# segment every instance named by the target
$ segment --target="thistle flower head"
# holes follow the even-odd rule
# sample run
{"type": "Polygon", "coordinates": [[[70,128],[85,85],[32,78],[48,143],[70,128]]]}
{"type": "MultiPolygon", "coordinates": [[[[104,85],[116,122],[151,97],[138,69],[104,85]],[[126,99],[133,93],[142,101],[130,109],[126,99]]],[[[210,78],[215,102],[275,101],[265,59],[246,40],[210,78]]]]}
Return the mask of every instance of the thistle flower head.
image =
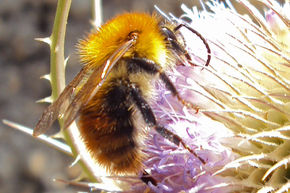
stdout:
{"type": "MultiPolygon", "coordinates": [[[[222,4],[213,1],[207,5],[211,12],[204,11],[198,13],[196,9],[189,9],[183,5],[184,17],[192,19],[192,27],[199,30],[209,40],[213,55],[213,59],[209,68],[205,67],[202,73],[197,70],[190,76],[193,83],[191,89],[199,100],[200,105],[205,107],[203,114],[223,124],[235,134],[223,142],[240,156],[236,160],[227,164],[214,175],[235,177],[230,183],[224,183],[223,186],[234,187],[238,191],[282,192],[289,190],[289,167],[290,145],[289,124],[290,120],[289,109],[290,95],[289,32],[289,3],[282,7],[275,1],[261,1],[269,10],[264,18],[256,8],[247,1],[241,0],[240,3],[250,12],[249,16],[242,16],[233,9],[227,8],[222,4]]],[[[198,65],[201,61],[201,56],[195,51],[194,59],[198,65]]],[[[190,50],[199,50],[192,44],[187,44],[190,50]]]]}
{"type": "MultiPolygon", "coordinates": [[[[182,147],[178,147],[162,137],[152,129],[146,142],[146,153],[148,157],[144,164],[146,170],[158,183],[157,187],[149,182],[148,186],[138,181],[127,181],[126,190],[136,192],[142,191],[165,192],[231,192],[235,191],[242,192],[256,191],[265,192],[281,192],[289,190],[289,172],[290,140],[289,113],[290,105],[289,24],[289,5],[282,7],[275,2],[261,1],[268,9],[264,17],[247,0],[241,0],[240,3],[249,11],[249,15],[243,16],[237,13],[231,5],[226,6],[222,3],[212,1],[206,5],[206,9],[200,12],[196,8],[190,9],[183,5],[184,15],[181,17],[192,20],[191,27],[198,30],[209,42],[212,53],[212,61],[208,67],[204,66],[206,54],[203,44],[198,42],[188,30],[181,30],[185,43],[194,62],[197,67],[176,67],[169,76],[184,98],[201,107],[200,113],[196,113],[180,104],[172,95],[158,84],[159,91],[156,103],[152,105],[159,123],[180,136],[191,149],[206,161],[204,165],[196,157],[182,147]]],[[[184,21],[174,18],[180,22],[184,21]]]]}

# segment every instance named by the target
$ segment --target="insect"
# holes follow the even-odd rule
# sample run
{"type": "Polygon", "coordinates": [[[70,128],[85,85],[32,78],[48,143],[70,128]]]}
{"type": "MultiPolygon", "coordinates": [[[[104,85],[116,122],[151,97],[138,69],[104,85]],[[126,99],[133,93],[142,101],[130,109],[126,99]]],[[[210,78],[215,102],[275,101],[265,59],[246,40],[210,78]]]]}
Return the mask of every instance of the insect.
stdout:
{"type": "MultiPolygon", "coordinates": [[[[181,145],[197,157],[201,162],[205,163],[182,139],[158,123],[154,114],[148,102],[152,99],[154,90],[153,83],[158,79],[162,81],[167,89],[184,105],[190,108],[197,108],[196,106],[184,100],[179,94],[176,88],[165,72],[174,65],[177,60],[191,60],[189,55],[178,39],[178,30],[182,27],[187,28],[200,37],[204,42],[208,51],[208,59],[205,65],[209,65],[210,51],[208,45],[201,35],[189,27],[183,24],[176,26],[164,23],[156,16],[143,13],[126,13],[116,17],[91,33],[85,39],[80,41],[78,46],[81,60],[84,66],[74,79],[68,84],[57,100],[48,107],[35,127],[33,135],[37,136],[47,131],[54,121],[63,115],[64,129],[68,127],[75,119],[84,141],[93,158],[111,174],[137,174],[142,171],[143,163],[146,156],[142,150],[145,148],[142,143],[146,137],[146,127],[154,129],[161,135],[178,146],[181,145]]],[[[143,181],[147,182],[149,178],[143,177],[143,181]]]]}

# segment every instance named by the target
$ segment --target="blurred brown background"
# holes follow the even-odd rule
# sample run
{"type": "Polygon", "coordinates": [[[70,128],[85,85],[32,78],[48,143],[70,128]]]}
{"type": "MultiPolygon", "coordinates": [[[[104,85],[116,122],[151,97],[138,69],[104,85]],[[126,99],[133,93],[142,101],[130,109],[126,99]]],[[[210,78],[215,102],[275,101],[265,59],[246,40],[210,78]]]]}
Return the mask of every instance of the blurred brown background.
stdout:
{"type": "MultiPolygon", "coordinates": [[[[7,119],[24,125],[29,127],[33,127],[39,118],[46,105],[44,104],[36,104],[35,101],[44,97],[50,95],[50,86],[46,80],[40,80],[39,77],[49,72],[49,51],[48,46],[42,43],[35,41],[34,38],[42,37],[46,37],[50,35],[56,8],[57,0],[0,0],[0,119],[7,119]]],[[[71,169],[67,168],[73,160],[69,157],[39,142],[33,138],[0,123],[0,193],[30,193],[53,192],[76,192],[59,184],[52,181],[53,178],[70,179],[75,178],[79,173],[78,166],[71,169]]],[[[75,49],[75,43],[89,31],[91,26],[90,21],[91,16],[90,9],[90,0],[72,0],[72,4],[67,27],[66,46],[66,56],[70,56],[67,69],[67,80],[71,80],[80,67],[75,49]]],[[[103,10],[104,21],[119,13],[127,11],[142,11],[151,12],[154,10],[153,6],[156,5],[166,13],[171,12],[178,16],[182,13],[180,7],[181,2],[190,7],[194,5],[199,5],[199,0],[142,0],[104,0],[102,4],[103,10]]]]}

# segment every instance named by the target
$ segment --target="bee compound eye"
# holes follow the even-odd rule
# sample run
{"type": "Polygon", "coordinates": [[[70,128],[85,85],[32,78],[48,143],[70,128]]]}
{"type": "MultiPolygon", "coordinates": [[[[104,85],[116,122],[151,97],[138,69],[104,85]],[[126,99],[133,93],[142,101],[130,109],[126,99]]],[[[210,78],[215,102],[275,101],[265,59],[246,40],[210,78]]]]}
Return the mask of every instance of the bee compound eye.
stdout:
{"type": "Polygon", "coordinates": [[[173,31],[166,27],[162,27],[161,29],[163,34],[167,37],[165,38],[168,38],[172,40],[177,41],[176,35],[175,35],[173,31]]]}

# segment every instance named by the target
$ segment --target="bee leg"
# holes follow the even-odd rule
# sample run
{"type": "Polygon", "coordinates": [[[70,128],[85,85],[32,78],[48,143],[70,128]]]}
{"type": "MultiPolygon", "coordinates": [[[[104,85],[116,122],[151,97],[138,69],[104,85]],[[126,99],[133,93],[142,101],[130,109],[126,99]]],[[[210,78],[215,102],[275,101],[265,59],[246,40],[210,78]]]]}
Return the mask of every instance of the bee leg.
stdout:
{"type": "Polygon", "coordinates": [[[130,91],[132,99],[136,106],[140,111],[142,115],[144,120],[148,125],[149,126],[153,128],[162,136],[176,145],[179,146],[180,144],[191,153],[196,157],[204,164],[207,163],[195,153],[182,139],[182,138],[172,132],[163,126],[157,124],[157,122],[154,114],[150,106],[147,102],[142,95],[141,91],[133,84],[131,84],[130,87],[130,91]]]}
{"type": "MultiPolygon", "coordinates": [[[[191,65],[195,66],[196,65],[191,62],[192,60],[190,56],[186,50],[185,50],[183,46],[181,46],[177,39],[177,38],[175,34],[172,30],[165,26],[161,28],[162,32],[166,38],[164,39],[171,45],[167,47],[172,50],[178,55],[176,56],[183,55],[184,55],[188,61],[191,65]]],[[[182,38],[184,37],[182,36],[181,36],[182,38]]]]}
{"type": "Polygon", "coordinates": [[[166,72],[160,72],[160,77],[161,79],[164,83],[166,87],[170,92],[171,90],[172,95],[177,97],[176,98],[182,103],[182,104],[188,108],[193,109],[195,109],[197,114],[199,112],[199,108],[195,105],[190,102],[187,101],[182,98],[174,85],[169,78],[165,73],[166,72]]]}
{"type": "Polygon", "coordinates": [[[145,71],[146,73],[154,75],[155,74],[159,74],[160,79],[162,80],[166,87],[172,94],[174,96],[185,106],[188,108],[197,110],[196,111],[196,114],[199,110],[199,108],[195,105],[190,102],[183,99],[179,94],[179,93],[174,85],[166,74],[160,67],[160,66],[153,61],[145,58],[141,58],[135,57],[137,58],[129,59],[128,60],[128,70],[131,72],[145,71]]]}
{"type": "Polygon", "coordinates": [[[141,179],[144,183],[148,184],[150,182],[155,186],[157,186],[157,181],[144,170],[143,171],[141,179]]]}
{"type": "MultiPolygon", "coordinates": [[[[164,39],[170,43],[169,49],[170,47],[177,55],[181,54],[185,56],[188,61],[191,65],[195,66],[196,65],[191,62],[192,61],[190,56],[186,50],[186,49],[183,48],[186,46],[181,46],[176,37],[175,32],[179,30],[181,27],[185,27],[200,38],[204,44],[207,50],[208,56],[205,66],[208,66],[210,62],[211,58],[211,51],[209,46],[206,40],[199,32],[188,26],[184,24],[179,24],[178,26],[173,29],[173,31],[167,27],[164,26],[161,28],[162,32],[166,38],[164,39]]],[[[181,36],[182,38],[184,37],[182,36],[181,36]]]]}
{"type": "Polygon", "coordinates": [[[163,126],[162,126],[159,125],[155,127],[155,129],[159,134],[173,143],[178,146],[181,144],[183,147],[196,157],[204,164],[206,163],[205,160],[200,157],[182,140],[182,138],[172,132],[163,126]]]}
{"type": "Polygon", "coordinates": [[[178,53],[176,54],[182,54],[186,55],[186,57],[188,56],[189,58],[186,59],[191,59],[190,57],[187,53],[187,51],[183,48],[178,41],[176,36],[174,32],[170,29],[169,28],[164,26],[164,27],[161,28],[162,32],[166,38],[164,39],[170,43],[170,46],[168,48],[172,49],[178,53]]]}

